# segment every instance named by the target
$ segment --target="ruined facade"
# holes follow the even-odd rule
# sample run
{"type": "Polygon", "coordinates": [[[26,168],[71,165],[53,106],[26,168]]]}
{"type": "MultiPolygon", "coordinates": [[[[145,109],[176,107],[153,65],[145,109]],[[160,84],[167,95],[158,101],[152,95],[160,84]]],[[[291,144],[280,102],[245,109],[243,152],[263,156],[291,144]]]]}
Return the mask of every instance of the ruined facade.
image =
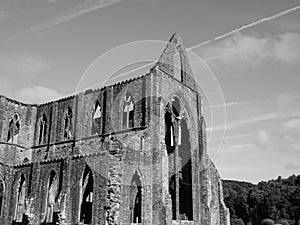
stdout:
{"type": "Polygon", "coordinates": [[[174,35],[155,66],[146,75],[95,90],[88,90],[82,93],[56,101],[38,105],[25,104],[0,96],[0,225],[17,224],[91,224],[95,225],[114,224],[174,224],[229,225],[229,213],[223,201],[222,184],[217,171],[207,154],[205,124],[202,112],[202,99],[197,89],[182,41],[178,36],[174,35]],[[174,60],[176,53],[180,58],[181,66],[179,77],[175,77],[174,60]]]}

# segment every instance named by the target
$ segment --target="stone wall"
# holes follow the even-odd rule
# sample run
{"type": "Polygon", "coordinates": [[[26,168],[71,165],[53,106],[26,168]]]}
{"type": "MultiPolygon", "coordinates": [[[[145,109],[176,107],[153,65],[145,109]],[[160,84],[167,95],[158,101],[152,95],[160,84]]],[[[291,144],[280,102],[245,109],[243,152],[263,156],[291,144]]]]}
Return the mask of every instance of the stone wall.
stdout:
{"type": "MultiPolygon", "coordinates": [[[[141,185],[141,224],[179,224],[183,225],[200,224],[228,224],[228,211],[223,201],[221,179],[207,155],[205,124],[201,108],[202,102],[201,95],[197,92],[188,60],[180,38],[174,35],[158,62],[146,75],[95,90],[89,90],[57,101],[39,105],[27,105],[2,97],[0,103],[0,178],[6,183],[0,223],[4,225],[11,224],[15,217],[18,199],[20,176],[25,177],[26,191],[23,213],[28,224],[40,224],[45,222],[49,205],[50,181],[53,173],[57,179],[57,188],[53,210],[53,214],[58,223],[71,225],[80,224],[82,195],[84,188],[84,174],[89,170],[92,176],[92,202],[92,224],[130,224],[133,216],[134,192],[134,185],[141,185]],[[170,176],[176,174],[175,178],[178,185],[181,174],[179,145],[174,146],[174,153],[169,153],[165,142],[166,134],[165,118],[166,106],[174,98],[180,99],[180,117],[174,119],[187,121],[191,158],[192,210],[193,219],[189,221],[181,218],[179,201],[180,193],[176,191],[176,219],[172,219],[172,200],[169,187],[170,176]],[[16,111],[20,116],[22,125],[17,143],[7,143],[7,137],[9,120],[16,111]],[[134,102],[133,126],[127,127],[122,126],[124,97],[129,92],[134,102]],[[182,81],[174,78],[172,64],[175,51],[182,55],[182,81]],[[101,107],[101,118],[97,133],[92,133],[93,118],[97,101],[101,107]],[[40,142],[41,122],[43,116],[47,118],[47,123],[44,140],[40,142]],[[66,126],[70,135],[65,137],[66,126]],[[71,116],[67,115],[71,110],[71,116]]],[[[180,137],[180,124],[174,124],[174,141],[178,144],[180,137]]]]}

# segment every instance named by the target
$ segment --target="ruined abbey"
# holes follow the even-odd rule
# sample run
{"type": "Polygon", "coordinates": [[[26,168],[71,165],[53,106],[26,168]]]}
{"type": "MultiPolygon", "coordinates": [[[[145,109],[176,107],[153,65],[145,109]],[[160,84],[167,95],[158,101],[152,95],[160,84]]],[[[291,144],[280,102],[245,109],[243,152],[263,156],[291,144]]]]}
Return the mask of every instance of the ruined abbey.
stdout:
{"type": "Polygon", "coordinates": [[[0,225],[18,224],[43,225],[79,225],[88,224],[93,225],[134,224],[157,225],[229,225],[229,212],[224,203],[221,178],[207,154],[206,129],[202,109],[203,102],[194,79],[187,55],[179,36],[173,35],[156,64],[145,75],[94,90],[90,90],[55,101],[42,104],[24,104],[0,95],[0,225]],[[175,76],[174,58],[177,53],[180,57],[181,66],[179,76],[175,76]]]}

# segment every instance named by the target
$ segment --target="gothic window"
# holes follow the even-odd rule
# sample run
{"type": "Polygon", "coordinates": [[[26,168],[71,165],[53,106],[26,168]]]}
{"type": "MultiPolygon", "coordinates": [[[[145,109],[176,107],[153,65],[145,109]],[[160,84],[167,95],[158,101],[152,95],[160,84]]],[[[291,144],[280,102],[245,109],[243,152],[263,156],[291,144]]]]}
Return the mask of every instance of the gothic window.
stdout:
{"type": "Polygon", "coordinates": [[[93,115],[92,122],[92,129],[91,133],[94,134],[100,134],[101,132],[101,123],[102,113],[100,105],[98,101],[97,101],[95,105],[93,114],[92,117],[93,115]]]}
{"type": "Polygon", "coordinates": [[[92,172],[88,166],[86,166],[85,171],[84,171],[80,186],[80,211],[79,209],[80,214],[79,215],[80,223],[87,224],[91,224],[92,222],[92,216],[93,196],[93,177],[92,172]]]}
{"type": "Polygon", "coordinates": [[[68,140],[72,138],[72,112],[71,108],[68,108],[68,109],[65,115],[64,124],[64,138],[68,140]]]}
{"type": "Polygon", "coordinates": [[[24,218],[24,209],[26,190],[26,183],[25,178],[23,173],[22,173],[18,183],[17,189],[16,200],[16,208],[14,218],[15,222],[22,222],[24,218]]]}
{"type": "Polygon", "coordinates": [[[181,143],[178,148],[180,165],[179,172],[179,207],[180,219],[185,220],[193,220],[193,207],[192,184],[192,168],[191,151],[190,134],[188,124],[186,119],[181,119],[181,128],[182,132],[181,143]]]}
{"type": "Polygon", "coordinates": [[[136,171],[132,179],[130,189],[130,206],[131,214],[130,223],[137,223],[141,224],[142,222],[142,186],[140,177],[137,171],[136,171]]]}
{"type": "Polygon", "coordinates": [[[39,131],[39,144],[45,143],[46,139],[47,127],[47,119],[44,113],[41,119],[40,118],[39,131]]]}
{"type": "Polygon", "coordinates": [[[174,125],[175,121],[179,121],[181,117],[180,116],[181,108],[180,104],[180,100],[176,97],[175,97],[168,103],[167,104],[165,110],[165,143],[169,154],[170,153],[175,150],[175,136],[174,125]]]}
{"type": "Polygon", "coordinates": [[[165,143],[167,147],[168,152],[172,151],[172,150],[174,147],[174,129],[173,125],[174,119],[172,115],[172,111],[170,105],[170,103],[168,103],[166,107],[165,118],[165,128],[166,126],[165,133],[165,143]]]}
{"type": "Polygon", "coordinates": [[[169,192],[171,197],[172,203],[172,218],[176,220],[176,213],[181,220],[193,220],[193,209],[192,186],[192,168],[191,151],[190,134],[187,119],[182,117],[182,112],[181,105],[180,101],[178,97],[174,97],[166,106],[165,115],[165,130],[166,134],[165,138],[165,142],[168,153],[169,164],[169,168],[174,168],[169,171],[169,192]],[[178,156],[175,154],[173,154],[176,146],[178,149],[178,156]],[[176,211],[176,206],[178,202],[179,204],[179,212],[176,211]],[[179,174],[174,174],[173,170],[179,171],[179,174]],[[176,198],[179,194],[179,203],[176,198]],[[178,162],[175,166],[174,162],[178,162]],[[177,181],[178,178],[179,184],[177,181]]]}
{"type": "Polygon", "coordinates": [[[131,94],[127,92],[126,95],[124,95],[122,107],[122,127],[123,129],[130,128],[134,127],[134,103],[133,98],[131,94]]]}
{"type": "Polygon", "coordinates": [[[182,69],[181,56],[179,52],[178,50],[174,56],[174,78],[175,78],[180,81],[182,81],[182,71],[183,73],[182,69]]]}
{"type": "Polygon", "coordinates": [[[17,143],[18,142],[18,138],[20,129],[20,118],[18,114],[16,113],[15,113],[9,122],[8,134],[7,138],[7,142],[13,143],[17,143]]]}
{"type": "Polygon", "coordinates": [[[4,182],[1,176],[0,177],[0,216],[2,214],[2,210],[3,210],[2,206],[3,202],[5,186],[4,187],[4,182]]]}
{"type": "Polygon", "coordinates": [[[46,224],[58,222],[59,221],[55,221],[54,214],[54,206],[58,197],[59,193],[59,185],[57,176],[55,172],[53,171],[52,171],[49,178],[49,182],[48,187],[46,201],[46,216],[45,221],[46,219],[46,224]]]}

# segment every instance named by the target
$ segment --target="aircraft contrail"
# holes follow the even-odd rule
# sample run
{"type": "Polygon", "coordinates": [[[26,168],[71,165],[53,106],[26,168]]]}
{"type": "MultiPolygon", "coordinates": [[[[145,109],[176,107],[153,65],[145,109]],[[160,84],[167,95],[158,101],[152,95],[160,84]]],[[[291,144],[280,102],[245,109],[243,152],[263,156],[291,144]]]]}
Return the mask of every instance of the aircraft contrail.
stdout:
{"type": "MultiPolygon", "coordinates": [[[[214,41],[216,41],[229,36],[238,32],[246,29],[260,24],[269,21],[271,21],[278,18],[289,14],[298,10],[300,10],[300,5],[297,6],[289,9],[288,9],[271,16],[267,17],[266,17],[255,22],[253,22],[247,25],[245,25],[237,29],[232,30],[224,34],[213,38],[209,40],[193,46],[192,46],[186,49],[188,50],[193,50],[199,47],[201,47],[210,43],[214,41]]],[[[136,68],[133,70],[132,71],[135,71],[146,67],[152,65],[152,63],[150,63],[143,66],[136,68]]],[[[116,78],[122,77],[122,76],[127,74],[131,72],[131,71],[127,71],[125,74],[121,74],[115,77],[116,78]]],[[[218,57],[220,56],[216,56],[214,57],[218,57]]],[[[195,60],[198,61],[198,60],[199,59],[195,60]]]]}
{"type": "Polygon", "coordinates": [[[43,24],[36,27],[31,28],[26,31],[27,32],[31,32],[38,31],[46,29],[49,29],[54,26],[59,25],[73,19],[77,17],[105,7],[113,4],[118,2],[125,1],[123,0],[90,0],[86,2],[85,2],[74,8],[70,10],[60,17],[54,18],[43,24]]]}
{"type": "Polygon", "coordinates": [[[188,48],[188,50],[192,50],[203,46],[215,41],[222,39],[238,32],[246,29],[260,24],[269,21],[271,21],[278,18],[299,10],[300,10],[300,5],[297,6],[286,10],[285,10],[272,16],[263,18],[255,22],[253,22],[247,25],[242,26],[242,27],[232,30],[222,35],[218,36],[206,41],[188,48]]]}

